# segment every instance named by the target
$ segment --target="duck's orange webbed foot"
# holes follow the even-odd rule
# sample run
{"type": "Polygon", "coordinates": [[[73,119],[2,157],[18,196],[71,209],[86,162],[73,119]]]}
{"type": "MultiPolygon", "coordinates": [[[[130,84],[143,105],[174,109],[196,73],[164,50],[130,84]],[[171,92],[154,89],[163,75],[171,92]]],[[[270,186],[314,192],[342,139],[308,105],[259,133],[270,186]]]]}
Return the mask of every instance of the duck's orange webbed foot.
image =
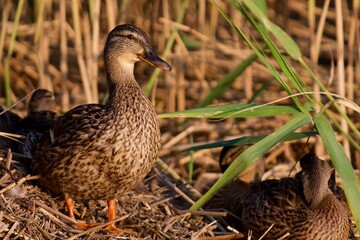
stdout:
{"type": "Polygon", "coordinates": [[[65,200],[68,211],[68,216],[77,222],[76,224],[75,224],[77,228],[81,229],[85,229],[94,227],[100,225],[96,223],[87,223],[79,221],[76,221],[74,213],[73,214],[73,210],[74,200],[70,198],[68,194],[66,192],[65,196],[65,200]]]}
{"type": "Polygon", "coordinates": [[[86,229],[98,226],[100,224],[94,223],[87,223],[78,221],[76,224],[76,227],[83,230],[86,229]]]}
{"type": "MultiPolygon", "coordinates": [[[[138,234],[135,232],[129,229],[121,229],[116,227],[114,222],[111,224],[110,224],[106,227],[103,229],[110,232],[119,234],[124,233],[126,233],[137,236],[138,234]]],[[[111,221],[115,219],[116,215],[116,209],[115,211],[116,205],[116,199],[112,199],[107,201],[108,205],[108,221],[111,221]]]]}
{"type": "MultiPolygon", "coordinates": [[[[135,232],[129,229],[121,229],[116,227],[114,222],[113,223],[108,225],[103,229],[106,231],[117,234],[123,234],[125,233],[137,236],[138,234],[135,232]]],[[[108,220],[110,221],[114,220],[116,215],[115,213],[116,203],[116,199],[110,199],[112,200],[108,200],[108,220]]],[[[76,221],[73,211],[73,209],[74,201],[70,198],[68,194],[65,194],[65,199],[68,211],[68,216],[76,221]]],[[[76,226],[79,229],[86,229],[98,226],[100,224],[96,223],[87,223],[79,221],[77,221],[76,226]]]]}
{"type": "Polygon", "coordinates": [[[111,224],[104,228],[104,230],[105,230],[112,233],[121,234],[125,233],[137,236],[138,234],[130,229],[121,229],[116,227],[115,224],[111,224]]]}

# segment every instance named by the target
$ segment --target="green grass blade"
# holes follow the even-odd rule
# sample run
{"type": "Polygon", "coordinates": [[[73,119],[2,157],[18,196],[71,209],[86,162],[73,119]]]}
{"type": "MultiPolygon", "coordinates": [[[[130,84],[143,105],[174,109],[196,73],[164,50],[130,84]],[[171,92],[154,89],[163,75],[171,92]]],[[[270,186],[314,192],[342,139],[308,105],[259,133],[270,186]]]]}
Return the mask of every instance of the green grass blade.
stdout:
{"type": "Polygon", "coordinates": [[[284,31],[278,26],[269,20],[269,18],[265,15],[263,11],[254,1],[244,0],[245,5],[249,8],[254,15],[261,21],[268,31],[272,33],[274,37],[275,37],[285,50],[293,59],[298,60],[302,57],[302,54],[299,47],[293,39],[284,31]]]}
{"type": "Polygon", "coordinates": [[[159,114],[158,117],[161,118],[179,118],[177,117],[186,118],[204,118],[215,119],[231,117],[235,118],[254,117],[264,117],[282,115],[292,114],[300,112],[298,108],[294,106],[266,105],[245,104],[227,104],[229,105],[211,106],[203,108],[192,109],[168,113],[159,114]]]}
{"type": "Polygon", "coordinates": [[[331,126],[324,114],[320,113],[315,116],[314,121],[317,129],[322,139],[326,149],[331,158],[332,161],[343,182],[343,186],[346,196],[349,205],[356,223],[358,229],[360,229],[360,210],[359,206],[360,200],[360,187],[359,182],[354,172],[350,162],[345,153],[343,148],[337,141],[335,135],[331,126]]]}
{"type": "MultiPolygon", "coordinates": [[[[346,121],[350,128],[356,135],[358,137],[360,137],[360,132],[353,122],[349,118],[340,108],[338,104],[334,104],[334,106],[341,115],[346,121]]],[[[321,81],[306,63],[306,62],[302,60],[300,63],[307,71],[310,74],[311,78],[319,84],[320,88],[323,92],[329,92],[321,81]]],[[[334,98],[332,95],[328,94],[327,96],[330,101],[334,100],[334,98]]],[[[333,121],[337,121],[336,120],[332,115],[328,115],[328,117],[332,119],[333,121]]],[[[341,127],[339,123],[336,127],[341,130],[341,127]]],[[[350,138],[352,137],[350,136],[349,136],[350,138]]]]}
{"type": "MultiPolygon", "coordinates": [[[[246,35],[238,28],[236,26],[232,21],[230,17],[218,6],[214,0],[211,0],[212,3],[218,10],[227,21],[234,30],[241,36],[254,52],[262,61],[273,75],[283,87],[289,95],[294,94],[291,88],[281,76],[274,66],[268,60],[263,52],[258,49],[246,35]]],[[[283,70],[285,74],[289,75],[289,66],[284,63],[284,59],[281,55],[279,51],[268,37],[265,31],[261,29],[260,25],[256,23],[254,19],[250,15],[243,7],[239,5],[243,15],[250,21],[261,35],[265,42],[268,46],[273,55],[275,54],[274,58],[277,60],[281,68],[287,70],[286,72],[283,70]]],[[[292,97],[292,99],[297,106],[301,111],[306,112],[302,105],[296,97],[292,97]]]]}
{"type": "MultiPolygon", "coordinates": [[[[193,151],[197,150],[214,148],[218,147],[231,146],[237,145],[254,144],[258,142],[264,138],[268,136],[269,135],[260,135],[256,136],[246,136],[233,139],[229,140],[223,140],[210,143],[202,144],[195,145],[185,149],[181,150],[182,151],[193,151]]],[[[292,141],[317,135],[317,132],[297,132],[295,133],[291,133],[285,137],[282,141],[292,141]]]]}
{"type": "MultiPolygon", "coordinates": [[[[252,16],[243,6],[239,5],[239,8],[241,12],[245,17],[254,26],[265,42],[268,46],[273,56],[278,63],[282,71],[285,75],[296,88],[299,92],[304,92],[303,86],[301,85],[299,80],[298,80],[296,75],[292,70],[289,64],[285,58],[282,55],[279,50],[273,42],[268,36],[268,33],[262,29],[260,25],[256,22],[252,16]]],[[[276,78],[280,81],[279,82],[284,88],[288,93],[289,95],[293,94],[293,92],[290,86],[281,78],[276,78]]],[[[293,100],[297,105],[300,109],[300,103],[297,98],[294,97],[293,100]]],[[[244,0],[244,2],[248,2],[248,0],[244,0]]],[[[258,13],[262,13],[259,9],[258,13]]],[[[298,53],[301,57],[301,53],[302,52],[298,53]]]]}
{"type": "MultiPolygon", "coordinates": [[[[219,81],[216,87],[212,89],[210,93],[204,98],[195,106],[196,108],[203,107],[209,104],[211,104],[214,99],[216,99],[228,89],[233,83],[239,75],[241,75],[244,70],[253,62],[257,59],[257,54],[253,54],[250,56],[241,63],[230,72],[227,74],[221,79],[219,81]]],[[[265,47],[262,48],[265,49],[265,47]]]]}
{"type": "Polygon", "coordinates": [[[15,43],[15,41],[20,20],[22,10],[24,2],[24,0],[20,0],[17,4],[14,23],[13,26],[10,40],[7,55],[4,62],[4,82],[6,106],[9,107],[11,106],[10,93],[11,89],[10,82],[10,66],[9,62],[12,55],[13,50],[15,43]]]}
{"type": "Polygon", "coordinates": [[[268,15],[268,9],[266,0],[258,0],[254,2],[256,5],[267,18],[268,15]]]}
{"type": "Polygon", "coordinates": [[[240,173],[249,166],[257,159],[262,156],[271,148],[276,144],[284,139],[288,135],[300,127],[312,121],[310,114],[306,113],[298,113],[291,119],[282,127],[247,149],[241,154],[235,160],[225,172],[219,180],[212,186],[210,190],[191,207],[190,210],[196,210],[200,208],[215,195],[218,191],[229,183],[240,173]]]}

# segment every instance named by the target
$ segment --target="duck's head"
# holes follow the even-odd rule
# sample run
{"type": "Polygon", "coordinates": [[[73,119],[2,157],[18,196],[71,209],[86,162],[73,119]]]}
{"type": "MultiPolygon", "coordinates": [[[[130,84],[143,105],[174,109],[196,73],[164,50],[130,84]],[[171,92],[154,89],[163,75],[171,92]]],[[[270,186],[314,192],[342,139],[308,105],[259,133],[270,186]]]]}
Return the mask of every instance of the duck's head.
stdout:
{"type": "Polygon", "coordinates": [[[327,162],[320,159],[313,153],[309,153],[301,158],[300,163],[302,169],[301,174],[302,184],[303,186],[304,196],[311,209],[317,208],[326,195],[331,194],[328,184],[332,172],[331,168],[327,162]]]}
{"type": "Polygon", "coordinates": [[[109,33],[107,41],[105,46],[104,53],[104,58],[106,62],[113,61],[119,61],[125,66],[127,65],[132,68],[135,62],[142,61],[146,62],[152,66],[160,68],[164,70],[171,71],[171,66],[166,62],[159,57],[152,49],[149,43],[149,39],[147,35],[144,31],[137,27],[133,25],[129,24],[124,24],[116,27],[109,33]]]}
{"type": "MultiPolygon", "coordinates": [[[[224,173],[227,169],[239,155],[252,145],[253,144],[243,144],[245,145],[229,146],[225,146],[221,151],[219,159],[219,163],[222,173],[224,173]]],[[[249,184],[254,183],[260,182],[265,170],[265,163],[263,159],[264,158],[259,158],[256,162],[256,163],[250,166],[243,171],[238,177],[238,179],[245,183],[249,184]]]]}
{"type": "Polygon", "coordinates": [[[33,112],[50,111],[55,111],[56,106],[54,94],[50,91],[45,89],[38,89],[33,92],[33,93],[30,99],[27,107],[28,109],[28,114],[35,113],[33,112]]]}

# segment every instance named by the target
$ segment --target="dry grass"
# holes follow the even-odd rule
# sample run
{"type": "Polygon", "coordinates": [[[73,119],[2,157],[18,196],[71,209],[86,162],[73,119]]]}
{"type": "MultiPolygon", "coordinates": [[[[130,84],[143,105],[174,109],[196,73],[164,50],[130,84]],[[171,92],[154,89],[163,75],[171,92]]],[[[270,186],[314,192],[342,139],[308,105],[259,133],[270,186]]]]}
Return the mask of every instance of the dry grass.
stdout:
{"type": "MultiPolygon", "coordinates": [[[[132,23],[142,28],[149,34],[152,44],[158,53],[163,53],[170,38],[175,41],[165,56],[173,66],[173,71],[157,77],[150,96],[158,113],[169,112],[191,108],[214,87],[219,79],[252,53],[231,29],[211,4],[207,0],[190,1],[183,21],[176,22],[181,12],[183,1],[154,0],[114,1],[40,1],[24,1],[15,40],[11,43],[11,37],[15,30],[16,5],[14,1],[0,0],[1,11],[0,60],[0,104],[5,105],[6,93],[11,103],[15,103],[34,89],[40,87],[54,90],[59,110],[64,112],[79,104],[103,101],[106,94],[106,85],[102,52],[107,33],[116,25],[122,23],[132,23]],[[5,77],[7,60],[9,64],[10,91],[7,91],[5,77]],[[178,31],[173,33],[175,27],[178,31]]],[[[360,103],[359,32],[359,23],[357,14],[358,0],[348,6],[346,1],[336,1],[327,8],[325,4],[309,10],[308,1],[274,1],[269,2],[269,18],[288,32],[295,40],[319,77],[331,92],[338,93],[356,102],[360,103]],[[341,2],[342,18],[337,13],[341,2]],[[328,12],[321,22],[322,12],[328,12]],[[344,26],[335,23],[342,20],[344,26]]],[[[285,116],[276,118],[237,120],[229,119],[219,122],[198,119],[190,121],[161,119],[163,149],[161,155],[164,160],[179,176],[182,183],[187,183],[189,178],[188,162],[195,161],[192,183],[203,190],[207,188],[209,173],[219,173],[217,159],[220,149],[209,149],[196,152],[191,159],[187,153],[177,151],[189,146],[191,137],[197,143],[238,136],[270,133],[288,120],[285,116]]],[[[175,208],[186,209],[190,204],[162,179],[168,179],[166,172],[154,170],[141,189],[137,189],[121,198],[118,210],[120,216],[131,215],[121,222],[140,233],[141,237],[149,239],[195,238],[214,235],[213,227],[206,225],[212,221],[203,217],[187,218],[175,208]]],[[[38,239],[65,239],[80,233],[69,222],[36,204],[40,202],[54,210],[64,213],[64,204],[33,185],[33,181],[28,180],[18,187],[9,187],[14,181],[4,172],[0,181],[2,190],[7,187],[13,191],[20,191],[21,197],[9,195],[9,189],[1,194],[0,237],[38,239]]],[[[215,103],[247,102],[272,76],[260,62],[254,62],[215,103]]],[[[295,143],[281,143],[266,156],[267,169],[271,171],[279,163],[294,164],[301,154],[305,141],[295,143]]],[[[256,99],[256,103],[265,103],[287,96],[280,86],[274,82],[256,99]]],[[[145,89],[153,69],[145,64],[139,63],[136,68],[137,79],[145,89]]],[[[224,1],[218,1],[236,23],[243,29],[247,28],[240,13],[224,1]]],[[[101,222],[105,221],[104,202],[92,202],[91,216],[101,222]]],[[[360,153],[352,148],[339,133],[339,141],[344,141],[356,170],[360,167],[360,153]]],[[[82,239],[112,239],[113,237],[94,230],[82,239]]],[[[299,68],[299,72],[308,84],[317,90],[308,73],[299,68]]],[[[360,130],[359,113],[348,110],[348,114],[360,130]]],[[[23,169],[19,169],[13,164],[11,168],[17,178],[25,177],[23,169]]],[[[24,115],[25,103],[20,101],[13,110],[24,115]]],[[[78,212],[85,208],[82,204],[77,206],[78,212]]],[[[315,138],[309,144],[316,145],[315,138]]]]}

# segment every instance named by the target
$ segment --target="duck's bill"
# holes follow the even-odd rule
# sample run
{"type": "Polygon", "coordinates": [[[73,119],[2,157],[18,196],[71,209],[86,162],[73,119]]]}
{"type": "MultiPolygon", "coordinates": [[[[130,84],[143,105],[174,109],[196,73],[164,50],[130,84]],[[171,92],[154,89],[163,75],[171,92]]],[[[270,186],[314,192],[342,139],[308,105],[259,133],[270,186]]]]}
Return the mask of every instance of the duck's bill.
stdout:
{"type": "Polygon", "coordinates": [[[139,59],[153,66],[167,71],[171,71],[172,67],[166,62],[163,60],[150,49],[147,50],[149,51],[145,51],[141,54],[138,54],[139,59]]]}

